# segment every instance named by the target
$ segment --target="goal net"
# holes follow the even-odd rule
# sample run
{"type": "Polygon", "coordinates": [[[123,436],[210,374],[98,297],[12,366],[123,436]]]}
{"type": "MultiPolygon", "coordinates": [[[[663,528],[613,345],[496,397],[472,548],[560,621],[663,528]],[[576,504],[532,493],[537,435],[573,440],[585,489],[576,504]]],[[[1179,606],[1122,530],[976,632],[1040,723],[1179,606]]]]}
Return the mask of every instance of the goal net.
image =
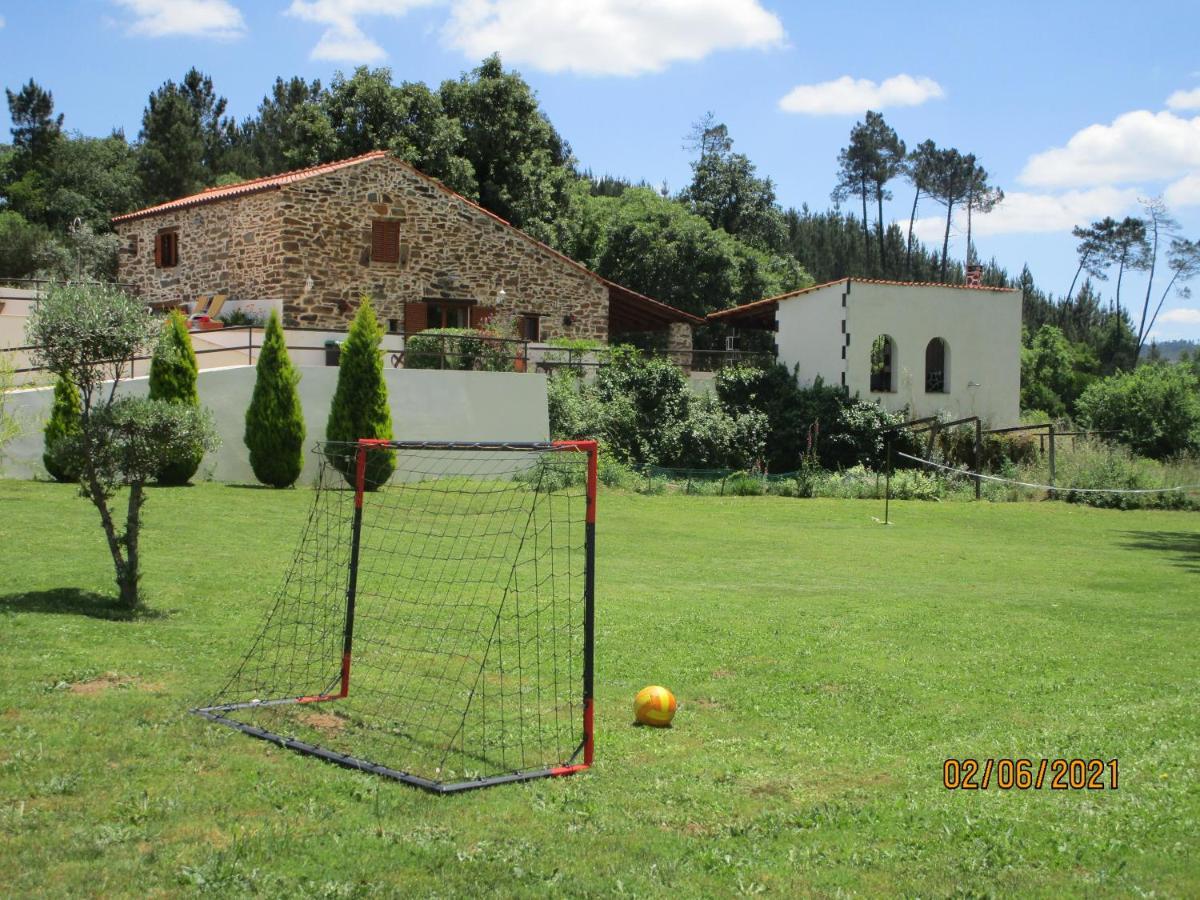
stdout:
{"type": "Polygon", "coordinates": [[[592,671],[596,446],[594,442],[502,444],[362,441],[323,445],[318,485],[298,549],[276,598],[242,662],[216,697],[195,713],[248,734],[340,765],[391,777],[442,792],[576,772],[592,763],[592,671]]]}

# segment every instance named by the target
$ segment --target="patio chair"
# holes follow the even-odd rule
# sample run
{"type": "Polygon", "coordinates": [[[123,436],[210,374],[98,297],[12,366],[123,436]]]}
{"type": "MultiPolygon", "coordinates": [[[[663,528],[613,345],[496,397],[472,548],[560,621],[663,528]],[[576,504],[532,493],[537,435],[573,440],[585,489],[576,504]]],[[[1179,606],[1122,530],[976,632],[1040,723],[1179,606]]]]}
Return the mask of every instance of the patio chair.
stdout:
{"type": "Polygon", "coordinates": [[[216,320],[220,313],[229,295],[221,294],[216,294],[213,297],[206,314],[211,319],[216,320]]]}
{"type": "Polygon", "coordinates": [[[211,300],[210,295],[201,295],[197,297],[188,318],[193,318],[205,315],[211,300]]]}

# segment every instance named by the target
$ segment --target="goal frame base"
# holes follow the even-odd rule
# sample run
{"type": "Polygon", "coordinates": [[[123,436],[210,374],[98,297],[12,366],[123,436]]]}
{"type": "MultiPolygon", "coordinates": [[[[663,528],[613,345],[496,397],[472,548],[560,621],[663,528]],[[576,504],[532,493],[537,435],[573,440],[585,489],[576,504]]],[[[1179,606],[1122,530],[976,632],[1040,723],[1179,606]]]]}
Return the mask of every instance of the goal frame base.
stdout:
{"type": "MultiPolygon", "coordinates": [[[[283,735],[221,715],[221,711],[228,711],[228,707],[192,708],[191,713],[215,723],[232,728],[247,735],[299,753],[315,757],[341,767],[377,775],[415,786],[436,794],[458,793],[463,791],[545,778],[566,776],[589,769],[591,763],[574,763],[586,749],[586,740],[580,744],[567,762],[559,766],[490,776],[458,782],[438,782],[363,759],[283,735]]],[[[276,704],[296,703],[300,700],[283,700],[276,704]]]]}

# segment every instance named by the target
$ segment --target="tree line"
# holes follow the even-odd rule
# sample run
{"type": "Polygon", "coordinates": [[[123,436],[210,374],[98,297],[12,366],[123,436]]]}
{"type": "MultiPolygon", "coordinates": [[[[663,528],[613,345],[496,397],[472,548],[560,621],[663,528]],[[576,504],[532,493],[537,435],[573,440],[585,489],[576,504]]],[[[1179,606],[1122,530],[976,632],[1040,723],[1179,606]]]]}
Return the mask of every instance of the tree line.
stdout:
{"type": "MultiPolygon", "coordinates": [[[[115,274],[117,241],[108,223],[111,216],[213,186],[316,164],[384,148],[595,271],[642,293],[697,314],[847,276],[962,283],[966,266],[981,264],[972,223],[1001,204],[1004,195],[974,153],[923,140],[910,147],[877,111],[855,124],[837,159],[837,180],[830,210],[782,208],[773,182],[736,148],[727,126],[710,113],[696,122],[684,145],[692,154],[690,182],[678,191],[583,169],[523,78],[492,55],[474,69],[437,86],[394,80],[390,69],[360,67],[329,82],[277,78],[252,115],[237,121],[209,76],[192,67],[179,81],[167,80],[148,96],[139,133],[132,142],[119,130],[99,139],[68,131],[49,91],[33,81],[6,92],[12,124],[12,144],[0,146],[0,277],[108,278],[115,274]],[[927,201],[945,210],[940,249],[915,239],[914,224],[927,201]],[[901,182],[913,192],[907,222],[887,222],[883,209],[901,182]],[[949,253],[955,213],[966,215],[966,248],[961,261],[949,253]]],[[[1043,326],[1057,327],[1072,347],[1076,375],[1101,375],[1136,364],[1164,301],[1197,272],[1197,245],[1182,238],[1161,201],[1150,202],[1144,216],[1077,227],[1080,246],[1077,278],[1061,299],[1037,286],[1027,268],[1014,277],[993,261],[983,264],[983,284],[1024,289],[1027,350],[1043,326]],[[1130,271],[1148,273],[1146,294],[1133,304],[1121,292],[1130,271]],[[1116,291],[1108,302],[1100,298],[1100,284],[1111,277],[1116,291]]],[[[699,346],[717,345],[724,334],[701,329],[699,346]]]]}

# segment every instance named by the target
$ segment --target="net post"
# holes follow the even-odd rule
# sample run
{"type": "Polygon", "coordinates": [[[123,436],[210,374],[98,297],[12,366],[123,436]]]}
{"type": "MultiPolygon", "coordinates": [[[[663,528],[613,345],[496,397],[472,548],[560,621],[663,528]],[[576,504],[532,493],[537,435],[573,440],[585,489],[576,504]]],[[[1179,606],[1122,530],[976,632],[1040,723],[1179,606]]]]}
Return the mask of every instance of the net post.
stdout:
{"type": "Polygon", "coordinates": [[[594,757],[594,646],[595,574],[596,539],[595,530],[598,485],[598,443],[592,440],[588,445],[587,500],[585,531],[585,561],[586,569],[585,582],[584,637],[584,765],[592,766],[594,757]]]}
{"type": "Polygon", "coordinates": [[[353,643],[354,622],[362,520],[362,514],[365,485],[367,455],[372,442],[360,440],[355,448],[355,495],[351,542],[351,551],[346,600],[346,608],[340,690],[337,696],[342,699],[348,696],[353,643]]]}

